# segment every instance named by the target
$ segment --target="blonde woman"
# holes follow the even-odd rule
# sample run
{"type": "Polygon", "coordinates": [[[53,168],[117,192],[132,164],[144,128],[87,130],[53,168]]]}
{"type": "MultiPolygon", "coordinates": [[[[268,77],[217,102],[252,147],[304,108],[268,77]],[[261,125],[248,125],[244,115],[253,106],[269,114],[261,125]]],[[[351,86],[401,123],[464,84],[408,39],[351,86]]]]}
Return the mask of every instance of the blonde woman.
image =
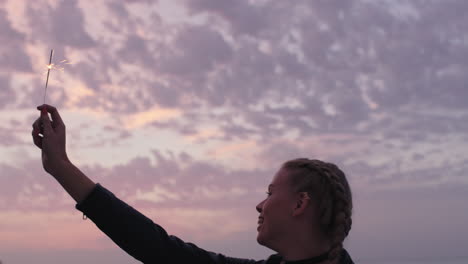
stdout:
{"type": "Polygon", "coordinates": [[[164,229],[119,199],[108,190],[99,184],[94,182],[79,170],[68,158],[66,151],[66,135],[65,126],[57,109],[49,105],[38,106],[41,116],[33,123],[32,137],[35,145],[42,150],[42,161],[44,169],[55,178],[77,203],[76,208],[81,211],[121,248],[136,259],[144,263],[208,263],[219,264],[223,263],[244,264],[287,264],[354,264],[349,255],[343,247],[343,242],[351,228],[352,201],[350,188],[343,172],[335,165],[317,160],[301,159],[292,160],[283,164],[269,185],[266,199],[255,206],[259,214],[257,242],[277,252],[264,260],[255,260],[229,257],[202,249],[191,243],[186,243],[177,237],[169,235],[164,229]],[[48,119],[50,113],[52,120],[48,119]]]}

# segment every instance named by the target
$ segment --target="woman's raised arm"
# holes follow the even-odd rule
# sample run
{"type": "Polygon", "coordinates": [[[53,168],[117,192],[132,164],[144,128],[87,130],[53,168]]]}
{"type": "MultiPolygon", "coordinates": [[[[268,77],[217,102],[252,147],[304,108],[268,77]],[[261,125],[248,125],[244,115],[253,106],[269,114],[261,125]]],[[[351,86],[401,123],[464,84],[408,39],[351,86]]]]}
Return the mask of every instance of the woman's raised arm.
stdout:
{"type": "Polygon", "coordinates": [[[265,263],[262,261],[256,261],[248,259],[232,258],[202,249],[191,243],[187,243],[174,236],[168,235],[164,229],[142,214],[116,197],[109,191],[100,185],[96,184],[69,161],[65,147],[66,143],[65,126],[56,108],[49,105],[42,105],[37,108],[42,111],[40,117],[34,122],[32,133],[34,144],[42,150],[42,161],[44,169],[56,179],[77,203],[76,208],[81,211],[102,231],[120,247],[133,257],[145,263],[164,263],[225,264],[248,264],[265,263]],[[48,118],[51,113],[52,121],[48,118]]]}
{"type": "Polygon", "coordinates": [[[42,150],[42,162],[44,169],[56,179],[77,203],[82,202],[92,190],[96,184],[69,161],[66,151],[66,129],[58,111],[54,106],[44,104],[36,108],[41,111],[40,117],[33,123],[32,137],[35,145],[42,150]],[[49,113],[51,114],[52,120],[49,119],[49,113]]]}

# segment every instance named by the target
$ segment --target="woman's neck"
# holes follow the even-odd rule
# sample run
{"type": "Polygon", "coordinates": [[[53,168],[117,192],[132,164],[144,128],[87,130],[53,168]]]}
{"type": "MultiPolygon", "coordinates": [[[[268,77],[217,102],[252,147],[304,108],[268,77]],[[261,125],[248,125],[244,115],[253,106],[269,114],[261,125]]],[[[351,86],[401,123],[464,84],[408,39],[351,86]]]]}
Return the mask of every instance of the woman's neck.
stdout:
{"type": "Polygon", "coordinates": [[[288,261],[283,259],[281,263],[284,264],[321,264],[328,263],[329,256],[329,252],[325,252],[320,255],[310,258],[293,261],[288,261]]]}
{"type": "Polygon", "coordinates": [[[295,261],[313,258],[323,254],[330,250],[330,246],[328,242],[321,240],[313,239],[299,236],[299,237],[294,238],[294,241],[290,241],[284,248],[277,252],[282,256],[284,260],[289,261],[295,261]]]}

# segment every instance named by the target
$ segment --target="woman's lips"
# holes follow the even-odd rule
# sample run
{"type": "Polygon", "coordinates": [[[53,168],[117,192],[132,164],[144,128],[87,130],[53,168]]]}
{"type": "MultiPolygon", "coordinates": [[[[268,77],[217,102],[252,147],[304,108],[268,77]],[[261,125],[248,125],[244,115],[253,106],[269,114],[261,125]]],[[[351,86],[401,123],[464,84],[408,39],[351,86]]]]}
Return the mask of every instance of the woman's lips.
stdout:
{"type": "Polygon", "coordinates": [[[264,219],[263,217],[259,217],[258,222],[259,226],[260,225],[263,223],[264,219]]]}
{"type": "Polygon", "coordinates": [[[263,218],[259,218],[258,223],[257,231],[258,230],[259,230],[264,221],[264,219],[263,218]]]}

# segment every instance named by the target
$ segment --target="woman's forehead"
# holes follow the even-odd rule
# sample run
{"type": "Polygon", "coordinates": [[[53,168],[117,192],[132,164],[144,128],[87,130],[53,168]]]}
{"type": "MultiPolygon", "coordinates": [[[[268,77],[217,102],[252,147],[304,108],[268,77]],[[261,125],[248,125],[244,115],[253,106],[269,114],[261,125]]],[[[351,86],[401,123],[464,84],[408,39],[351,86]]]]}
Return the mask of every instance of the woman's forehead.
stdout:
{"type": "Polygon", "coordinates": [[[274,176],[270,185],[276,186],[283,185],[289,185],[289,179],[288,175],[287,170],[283,169],[280,169],[274,176]]]}

